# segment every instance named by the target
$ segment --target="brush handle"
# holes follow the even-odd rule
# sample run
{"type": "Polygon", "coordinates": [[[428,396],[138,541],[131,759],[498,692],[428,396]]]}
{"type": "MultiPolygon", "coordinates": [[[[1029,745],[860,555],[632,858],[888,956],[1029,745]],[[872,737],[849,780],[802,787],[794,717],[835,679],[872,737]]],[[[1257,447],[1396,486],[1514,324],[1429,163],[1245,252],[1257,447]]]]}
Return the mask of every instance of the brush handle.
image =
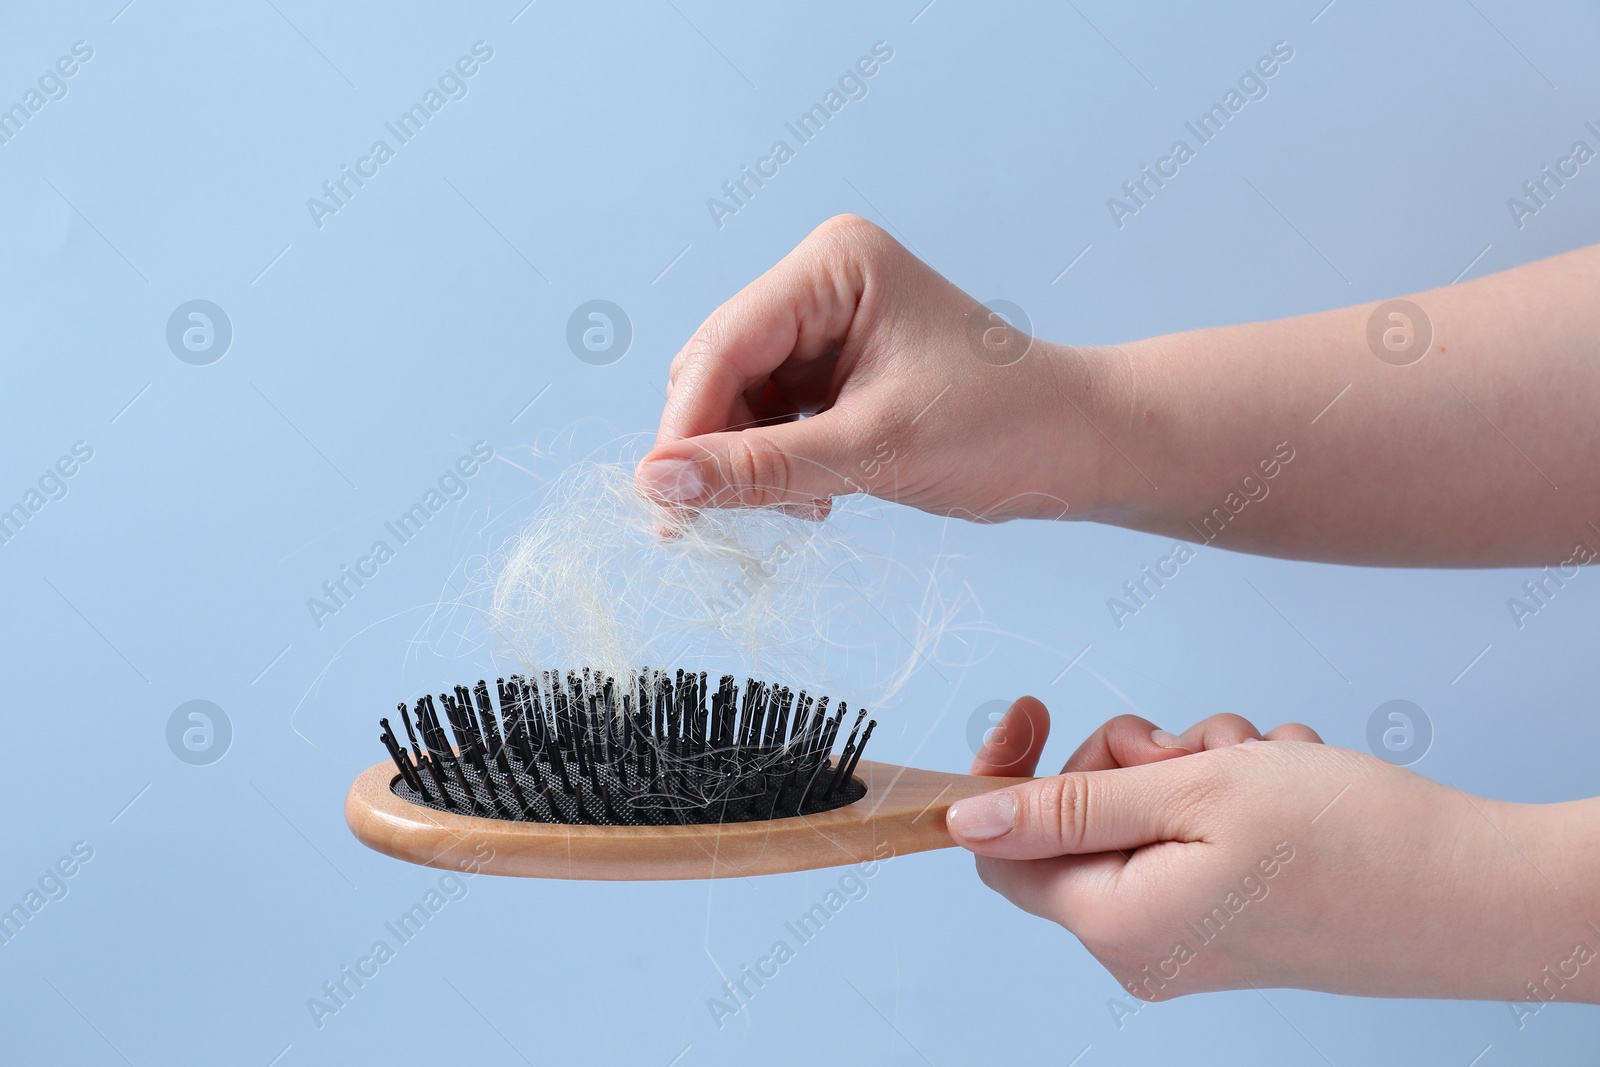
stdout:
{"type": "Polygon", "coordinates": [[[346,821],[357,838],[369,847],[399,859],[436,868],[525,877],[601,880],[698,879],[788,872],[863,862],[954,845],[945,828],[945,812],[957,800],[1031,780],[1025,777],[979,777],[903,767],[862,760],[854,775],[867,786],[867,795],[856,803],[817,814],[766,821],[684,826],[585,826],[498,820],[438,811],[408,802],[391,791],[396,769],[389,761],[369,768],[353,782],[345,804],[346,821]]]}

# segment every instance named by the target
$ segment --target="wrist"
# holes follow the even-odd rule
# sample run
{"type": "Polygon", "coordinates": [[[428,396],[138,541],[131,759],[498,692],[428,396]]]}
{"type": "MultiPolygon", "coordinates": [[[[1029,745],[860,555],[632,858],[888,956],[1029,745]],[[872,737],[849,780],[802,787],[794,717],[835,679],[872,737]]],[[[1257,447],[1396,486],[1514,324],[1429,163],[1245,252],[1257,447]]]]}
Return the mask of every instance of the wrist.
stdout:
{"type": "Polygon", "coordinates": [[[1595,1000],[1600,973],[1600,934],[1587,927],[1579,897],[1596,883],[1572,868],[1571,828],[1579,822],[1560,805],[1527,805],[1488,800],[1403,771],[1378,768],[1336,822],[1324,821],[1306,841],[1308,858],[1327,865],[1318,881],[1351,903],[1337,948],[1332,927],[1324,921],[1305,933],[1312,945],[1296,958],[1323,960],[1317,981],[1285,983],[1361,995],[1490,1000],[1516,1005],[1536,999],[1529,986],[1544,981],[1547,965],[1558,980],[1550,983],[1561,1001],[1595,1000]],[[1597,954],[1582,965],[1567,963],[1580,940],[1597,954]]]}
{"type": "Polygon", "coordinates": [[[1222,534],[1245,510],[1299,478],[1278,479],[1305,441],[1285,420],[1293,405],[1269,410],[1253,399],[1228,352],[1232,341],[1218,331],[1190,331],[1111,346],[1061,350],[1053,363],[1058,438],[1068,457],[1062,477],[1076,477],[1073,516],[1208,544],[1222,534]]]}
{"type": "Polygon", "coordinates": [[[1133,354],[1124,346],[1081,347],[1039,342],[1041,377],[1028,385],[1036,408],[1033,430],[1043,438],[1046,447],[1033,449],[1045,468],[1036,474],[1037,483],[1048,487],[1046,494],[1068,505],[1064,515],[1059,505],[1033,517],[1071,519],[1129,525],[1129,518],[1149,507],[1148,493],[1153,487],[1131,459],[1124,441],[1132,431],[1133,354]]]}

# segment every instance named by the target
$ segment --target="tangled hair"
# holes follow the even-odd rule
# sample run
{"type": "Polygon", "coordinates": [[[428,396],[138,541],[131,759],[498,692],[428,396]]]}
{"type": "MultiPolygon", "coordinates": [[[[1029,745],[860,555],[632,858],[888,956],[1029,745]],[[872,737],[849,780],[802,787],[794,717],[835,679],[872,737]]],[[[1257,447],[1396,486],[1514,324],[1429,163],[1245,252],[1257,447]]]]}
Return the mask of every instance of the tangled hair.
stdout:
{"type": "Polygon", "coordinates": [[[638,495],[628,469],[617,464],[585,463],[568,467],[553,485],[549,499],[496,560],[489,620],[525,671],[566,665],[621,679],[651,664],[669,665],[710,653],[731,654],[752,667],[803,649],[822,635],[819,592],[840,565],[856,559],[830,525],[790,517],[776,508],[714,509],[676,518],[638,495]]]}

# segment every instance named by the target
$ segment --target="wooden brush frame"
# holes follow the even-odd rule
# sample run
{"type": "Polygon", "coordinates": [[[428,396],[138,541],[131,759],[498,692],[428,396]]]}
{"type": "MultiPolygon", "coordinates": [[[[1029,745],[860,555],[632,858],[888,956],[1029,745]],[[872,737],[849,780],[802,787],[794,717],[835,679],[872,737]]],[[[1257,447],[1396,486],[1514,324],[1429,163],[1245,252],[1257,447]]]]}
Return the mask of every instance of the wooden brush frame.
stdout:
{"type": "Polygon", "coordinates": [[[350,787],[345,806],[346,821],[357,838],[372,849],[409,862],[437,868],[524,877],[597,880],[650,880],[699,879],[779,873],[864,862],[877,858],[884,843],[897,855],[953,846],[944,824],[948,807],[961,799],[1031,780],[1024,777],[979,777],[918,769],[861,760],[853,777],[867,787],[866,796],[852,804],[815,814],[764,821],[672,826],[594,826],[502,820],[436,810],[404,800],[390,788],[399,775],[389,760],[365,770],[350,787]]]}

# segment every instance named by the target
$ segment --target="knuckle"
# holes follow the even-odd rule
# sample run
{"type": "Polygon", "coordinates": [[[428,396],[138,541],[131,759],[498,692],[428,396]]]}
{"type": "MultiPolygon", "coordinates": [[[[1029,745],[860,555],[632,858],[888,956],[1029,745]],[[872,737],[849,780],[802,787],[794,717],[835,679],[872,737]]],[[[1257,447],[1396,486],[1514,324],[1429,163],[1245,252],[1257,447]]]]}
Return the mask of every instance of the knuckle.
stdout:
{"type": "Polygon", "coordinates": [[[1205,721],[1211,729],[1223,728],[1230,732],[1253,733],[1258,732],[1254,724],[1249,720],[1235,713],[1220,713],[1205,721]]]}
{"type": "Polygon", "coordinates": [[[808,236],[807,242],[819,246],[828,251],[857,257],[868,262],[876,261],[900,247],[896,240],[875,223],[853,214],[841,214],[832,217],[821,224],[808,236]]]}
{"type": "Polygon", "coordinates": [[[764,506],[784,502],[791,479],[791,465],[789,457],[763,434],[748,430],[734,436],[719,461],[724,480],[737,500],[733,501],[747,506],[764,506]]]}
{"type": "Polygon", "coordinates": [[[1199,734],[1199,745],[1205,749],[1217,749],[1237,744],[1248,738],[1260,738],[1263,734],[1251,721],[1235,713],[1220,713],[1206,718],[1191,729],[1199,734]]]}
{"type": "Polygon", "coordinates": [[[814,230],[812,236],[835,240],[851,241],[865,239],[873,239],[884,232],[879,226],[853,213],[841,213],[826,220],[814,230]]]}
{"type": "Polygon", "coordinates": [[[1084,831],[1087,825],[1087,807],[1088,783],[1084,775],[1071,774],[1045,779],[1043,785],[1034,791],[1034,821],[1040,831],[1052,836],[1051,844],[1069,848],[1084,840],[1084,831]]]}
{"type": "Polygon", "coordinates": [[[1062,791],[1063,808],[1060,812],[1061,831],[1065,841],[1075,844],[1086,842],[1092,824],[1090,798],[1091,793],[1090,780],[1085,774],[1065,775],[1062,791]]]}

